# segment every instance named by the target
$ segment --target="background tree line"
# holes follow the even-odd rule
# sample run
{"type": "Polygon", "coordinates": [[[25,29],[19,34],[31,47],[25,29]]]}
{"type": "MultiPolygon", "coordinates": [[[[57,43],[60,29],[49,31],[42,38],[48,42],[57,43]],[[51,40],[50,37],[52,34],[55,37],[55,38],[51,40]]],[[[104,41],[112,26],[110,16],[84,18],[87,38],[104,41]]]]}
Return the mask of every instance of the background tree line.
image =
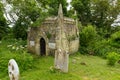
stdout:
{"type": "MultiPolygon", "coordinates": [[[[5,14],[9,14],[10,18],[11,16],[12,21],[8,19],[4,21],[5,24],[9,24],[13,23],[14,24],[11,31],[13,31],[13,37],[18,38],[16,39],[22,38],[24,41],[27,37],[27,31],[28,27],[34,27],[39,26],[44,19],[48,16],[53,16],[57,15],[59,3],[61,3],[63,6],[64,15],[67,15],[67,4],[66,0],[41,0],[43,1],[39,0],[28,0],[30,1],[26,0],[6,0],[5,4],[7,4],[11,5],[12,7],[10,11],[5,14]],[[16,14],[17,18],[15,16],[16,14]]],[[[2,17],[5,19],[5,17],[3,15],[5,11],[4,7],[6,6],[3,6],[4,4],[2,4],[2,1],[0,2],[2,6],[1,5],[0,7],[2,8],[1,13],[0,11],[2,17]]],[[[4,28],[4,25],[3,26],[4,28]]]]}
{"type": "MultiPolygon", "coordinates": [[[[53,15],[57,15],[59,3],[61,3],[63,7],[64,15],[67,16],[72,17],[74,13],[74,11],[77,11],[77,17],[79,21],[80,21],[83,26],[86,26],[87,24],[91,24],[96,26],[99,32],[99,29],[103,29],[104,31],[108,31],[110,33],[112,28],[111,25],[117,17],[120,11],[120,1],[118,0],[117,0],[116,4],[112,3],[115,1],[107,0],[72,0],[71,4],[73,8],[71,8],[68,12],[67,9],[68,4],[66,0],[33,0],[27,1],[29,0],[6,0],[6,3],[11,5],[12,7],[10,12],[8,13],[12,19],[13,17],[14,22],[15,22],[13,27],[13,31],[16,38],[21,38],[26,39],[27,34],[26,33],[28,27],[33,26],[38,26],[43,21],[45,17],[53,15]],[[17,21],[14,16],[15,15],[11,15],[13,13],[18,17],[17,21]],[[20,33],[19,31],[20,29],[20,33]]],[[[7,23],[3,15],[4,14],[4,10],[3,5],[2,3],[0,7],[1,10],[0,15],[2,16],[1,19],[1,25],[2,23],[4,27],[7,23]]],[[[1,35],[2,37],[2,34],[1,35]]]]}

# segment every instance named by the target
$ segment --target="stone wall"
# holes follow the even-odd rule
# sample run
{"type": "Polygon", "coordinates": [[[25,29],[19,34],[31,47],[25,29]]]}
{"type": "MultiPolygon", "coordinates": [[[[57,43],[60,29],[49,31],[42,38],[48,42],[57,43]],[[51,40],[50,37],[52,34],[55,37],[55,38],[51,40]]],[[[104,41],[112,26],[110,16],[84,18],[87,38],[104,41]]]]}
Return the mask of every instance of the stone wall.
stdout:
{"type": "Polygon", "coordinates": [[[27,47],[29,52],[34,53],[36,53],[35,48],[36,42],[35,38],[36,40],[37,34],[35,31],[37,31],[37,28],[33,27],[35,28],[30,28],[30,32],[29,30],[28,35],[27,43],[28,47],[27,47]]]}

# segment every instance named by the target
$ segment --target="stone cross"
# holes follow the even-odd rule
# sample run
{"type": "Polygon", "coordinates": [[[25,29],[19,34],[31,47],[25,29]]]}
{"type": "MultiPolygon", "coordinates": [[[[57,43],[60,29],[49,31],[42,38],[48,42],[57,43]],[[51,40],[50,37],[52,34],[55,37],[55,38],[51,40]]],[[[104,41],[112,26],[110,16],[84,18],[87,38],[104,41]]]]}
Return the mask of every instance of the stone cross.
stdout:
{"type": "Polygon", "coordinates": [[[59,69],[64,72],[68,72],[68,66],[69,56],[68,52],[69,54],[68,50],[69,52],[68,47],[68,41],[65,34],[64,27],[64,21],[62,9],[62,5],[60,3],[58,14],[58,25],[57,26],[58,30],[56,34],[56,48],[55,55],[55,59],[54,63],[55,61],[54,65],[56,69],[59,69]]]}
{"type": "Polygon", "coordinates": [[[10,59],[8,65],[8,72],[10,80],[19,80],[19,69],[17,64],[15,60],[14,59],[10,59]]]}

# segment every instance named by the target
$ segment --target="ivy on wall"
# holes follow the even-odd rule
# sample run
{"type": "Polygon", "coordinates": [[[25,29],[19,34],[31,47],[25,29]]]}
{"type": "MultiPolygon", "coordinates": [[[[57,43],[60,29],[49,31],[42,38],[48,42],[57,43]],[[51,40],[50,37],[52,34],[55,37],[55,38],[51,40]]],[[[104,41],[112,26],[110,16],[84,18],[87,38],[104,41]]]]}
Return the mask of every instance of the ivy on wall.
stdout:
{"type": "Polygon", "coordinates": [[[50,39],[52,35],[51,33],[47,32],[46,31],[46,35],[48,39],[50,39]]]}

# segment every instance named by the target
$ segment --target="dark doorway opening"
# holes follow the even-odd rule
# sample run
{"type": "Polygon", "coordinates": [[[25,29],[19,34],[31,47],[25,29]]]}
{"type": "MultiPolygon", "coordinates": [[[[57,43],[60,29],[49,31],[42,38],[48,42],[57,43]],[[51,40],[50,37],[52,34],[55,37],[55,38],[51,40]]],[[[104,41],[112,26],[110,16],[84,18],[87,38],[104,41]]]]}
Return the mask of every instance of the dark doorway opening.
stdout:
{"type": "Polygon", "coordinates": [[[41,37],[40,42],[40,55],[42,56],[46,54],[46,43],[43,37],[42,39],[41,37]]]}

